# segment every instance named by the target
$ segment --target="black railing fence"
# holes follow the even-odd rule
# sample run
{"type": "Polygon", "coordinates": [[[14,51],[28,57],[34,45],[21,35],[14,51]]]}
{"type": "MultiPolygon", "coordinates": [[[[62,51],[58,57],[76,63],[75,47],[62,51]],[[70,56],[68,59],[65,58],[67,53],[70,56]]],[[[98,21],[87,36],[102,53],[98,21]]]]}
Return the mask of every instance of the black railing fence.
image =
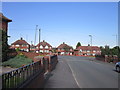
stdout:
{"type": "Polygon", "coordinates": [[[10,72],[3,74],[2,75],[2,86],[3,90],[5,88],[19,88],[30,79],[35,76],[35,75],[44,73],[48,71],[51,71],[51,68],[55,67],[58,61],[57,58],[57,56],[51,56],[48,58],[43,58],[39,61],[33,63],[19,68],[10,72]]]}
{"type": "Polygon", "coordinates": [[[6,73],[2,75],[2,88],[18,88],[20,86],[27,80],[35,74],[41,72],[42,72],[41,62],[39,61],[34,63],[33,63],[25,66],[17,69],[18,70],[14,70],[10,72],[6,73]]]}

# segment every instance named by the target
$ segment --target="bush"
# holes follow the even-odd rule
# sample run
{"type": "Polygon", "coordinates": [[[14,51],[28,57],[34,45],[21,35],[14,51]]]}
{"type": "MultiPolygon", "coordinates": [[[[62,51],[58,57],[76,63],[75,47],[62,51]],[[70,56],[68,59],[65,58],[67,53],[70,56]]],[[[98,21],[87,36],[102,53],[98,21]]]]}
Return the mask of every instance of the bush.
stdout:
{"type": "Polygon", "coordinates": [[[2,66],[9,66],[13,68],[18,68],[22,66],[23,65],[27,65],[31,63],[32,63],[32,59],[26,58],[26,56],[22,55],[17,55],[17,56],[9,60],[2,63],[2,66]]]}
{"type": "Polygon", "coordinates": [[[9,47],[7,41],[8,43],[8,39],[7,32],[5,32],[5,31],[0,29],[0,34],[1,38],[0,36],[0,42],[3,42],[1,43],[0,44],[0,51],[2,49],[2,56],[0,54],[0,58],[1,56],[2,58],[2,62],[7,60],[7,55],[9,47]],[[2,47],[2,48],[1,48],[1,47],[2,47]]]}

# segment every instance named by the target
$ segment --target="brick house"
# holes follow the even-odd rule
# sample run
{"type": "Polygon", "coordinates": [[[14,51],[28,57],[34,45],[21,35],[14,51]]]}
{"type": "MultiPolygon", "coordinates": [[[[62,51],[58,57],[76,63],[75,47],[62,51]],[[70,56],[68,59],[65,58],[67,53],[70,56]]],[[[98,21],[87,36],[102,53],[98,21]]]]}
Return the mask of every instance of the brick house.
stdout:
{"type": "Polygon", "coordinates": [[[11,22],[12,22],[12,20],[7,18],[8,17],[5,17],[1,12],[0,15],[0,30],[3,30],[7,32],[8,30],[8,23],[11,22]]]}
{"type": "Polygon", "coordinates": [[[45,40],[42,41],[44,42],[40,42],[40,43],[36,45],[36,53],[40,53],[38,52],[45,54],[51,54],[52,52],[52,47],[49,43],[45,42],[45,40]]]}
{"type": "Polygon", "coordinates": [[[73,55],[73,48],[72,47],[68,45],[63,42],[63,44],[61,44],[57,47],[57,51],[58,55],[73,55]]]}
{"type": "Polygon", "coordinates": [[[77,47],[74,51],[75,56],[76,55],[85,56],[95,56],[97,54],[98,55],[99,54],[100,56],[101,52],[100,47],[96,46],[81,46],[77,47]]]}
{"type": "Polygon", "coordinates": [[[21,39],[16,41],[13,43],[12,43],[10,48],[12,49],[16,49],[19,48],[20,50],[29,52],[30,48],[30,44],[28,44],[25,40],[24,41],[22,37],[21,39]]]}
{"type": "Polygon", "coordinates": [[[35,47],[32,43],[32,45],[30,45],[30,51],[33,52],[36,50],[36,45],[35,47]]]}

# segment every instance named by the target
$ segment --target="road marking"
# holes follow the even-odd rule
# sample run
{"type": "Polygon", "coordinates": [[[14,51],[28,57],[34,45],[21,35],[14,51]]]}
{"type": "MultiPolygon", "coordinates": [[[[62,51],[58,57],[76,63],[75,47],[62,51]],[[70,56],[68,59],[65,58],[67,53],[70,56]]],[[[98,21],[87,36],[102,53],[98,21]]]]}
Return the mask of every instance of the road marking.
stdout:
{"type": "Polygon", "coordinates": [[[70,68],[72,72],[72,74],[79,88],[82,88],[79,84],[77,80],[73,71],[70,65],[68,64],[70,63],[67,63],[70,68]]]}

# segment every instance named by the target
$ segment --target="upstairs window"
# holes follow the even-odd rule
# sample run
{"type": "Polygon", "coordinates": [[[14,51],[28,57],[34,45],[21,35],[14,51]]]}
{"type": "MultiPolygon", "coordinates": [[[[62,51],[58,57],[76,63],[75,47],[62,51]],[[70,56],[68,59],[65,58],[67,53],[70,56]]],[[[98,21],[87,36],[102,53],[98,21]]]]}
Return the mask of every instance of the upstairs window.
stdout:
{"type": "Polygon", "coordinates": [[[45,48],[47,49],[48,47],[46,44],[45,48]]]}
{"type": "Polygon", "coordinates": [[[42,44],[40,47],[41,48],[43,48],[42,44]]]}

